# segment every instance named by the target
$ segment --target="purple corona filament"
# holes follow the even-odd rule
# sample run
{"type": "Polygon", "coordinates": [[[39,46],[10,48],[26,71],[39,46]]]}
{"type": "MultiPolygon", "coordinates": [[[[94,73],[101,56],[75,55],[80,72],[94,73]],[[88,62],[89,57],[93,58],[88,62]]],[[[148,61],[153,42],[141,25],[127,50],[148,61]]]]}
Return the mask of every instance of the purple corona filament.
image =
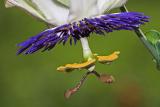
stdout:
{"type": "Polygon", "coordinates": [[[68,24],[65,24],[54,28],[48,29],[35,36],[34,36],[23,42],[17,45],[20,47],[20,48],[17,53],[18,54],[24,53],[25,54],[31,54],[41,49],[43,49],[42,51],[50,50],[55,47],[56,44],[62,43],[65,44],[69,39],[71,46],[72,44],[73,40],[76,45],[77,40],[79,40],[81,38],[90,36],[91,33],[94,33],[102,35],[105,33],[113,32],[115,30],[133,30],[146,22],[148,22],[149,17],[144,15],[143,13],[131,12],[125,12],[121,13],[111,14],[103,15],[98,17],[90,18],[85,18],[82,20],[68,24]]]}

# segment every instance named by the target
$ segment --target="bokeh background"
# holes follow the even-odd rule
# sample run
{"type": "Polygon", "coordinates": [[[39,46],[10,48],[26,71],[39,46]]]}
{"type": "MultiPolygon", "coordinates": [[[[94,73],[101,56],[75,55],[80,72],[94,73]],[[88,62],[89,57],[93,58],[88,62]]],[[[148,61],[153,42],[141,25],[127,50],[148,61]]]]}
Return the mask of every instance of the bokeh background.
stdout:
{"type": "MultiPolygon", "coordinates": [[[[90,107],[156,107],[160,107],[160,71],[156,70],[156,66],[152,60],[152,57],[148,51],[133,32],[129,31],[119,31],[105,35],[106,37],[92,36],[89,40],[92,51],[102,55],[106,55],[111,53],[116,50],[120,50],[121,52],[120,58],[115,62],[110,65],[102,65],[97,63],[96,70],[99,72],[104,73],[113,74],[116,79],[115,83],[111,85],[104,84],[97,80],[94,76],[90,76],[80,91],[68,100],[64,99],[63,94],[65,90],[75,85],[86,71],[75,71],[69,74],[56,72],[56,67],[63,64],[82,61],[82,51],[80,43],[75,46],[71,46],[68,44],[65,46],[59,45],[49,52],[42,53],[40,52],[27,56],[23,55],[17,56],[16,53],[17,49],[16,44],[23,41],[32,36],[42,31],[46,28],[45,24],[38,21],[24,12],[16,8],[8,9],[4,8],[4,0],[0,0],[0,107],[90,107]]],[[[160,17],[159,10],[160,0],[129,0],[127,6],[130,11],[135,11],[142,12],[151,17],[150,22],[141,28],[145,31],[152,29],[160,30],[160,17]]],[[[113,10],[116,12],[119,10],[113,10]]]]}

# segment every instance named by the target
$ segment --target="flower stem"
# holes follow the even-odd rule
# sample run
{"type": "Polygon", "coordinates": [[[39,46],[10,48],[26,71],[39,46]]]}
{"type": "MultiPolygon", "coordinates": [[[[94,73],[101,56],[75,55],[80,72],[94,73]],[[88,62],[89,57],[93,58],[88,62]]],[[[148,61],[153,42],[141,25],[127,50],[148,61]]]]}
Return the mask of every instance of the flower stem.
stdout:
{"type": "Polygon", "coordinates": [[[85,36],[84,38],[80,38],[81,44],[82,44],[83,54],[84,59],[88,61],[89,60],[93,58],[93,55],[91,50],[89,46],[88,40],[85,36]]]}
{"type": "MultiPolygon", "coordinates": [[[[147,41],[147,39],[144,33],[141,29],[137,27],[138,28],[134,28],[134,31],[136,34],[140,39],[145,46],[155,59],[156,56],[157,57],[156,53],[155,52],[151,46],[147,41]]],[[[121,12],[129,12],[125,5],[121,7],[120,8],[121,12]]]]}

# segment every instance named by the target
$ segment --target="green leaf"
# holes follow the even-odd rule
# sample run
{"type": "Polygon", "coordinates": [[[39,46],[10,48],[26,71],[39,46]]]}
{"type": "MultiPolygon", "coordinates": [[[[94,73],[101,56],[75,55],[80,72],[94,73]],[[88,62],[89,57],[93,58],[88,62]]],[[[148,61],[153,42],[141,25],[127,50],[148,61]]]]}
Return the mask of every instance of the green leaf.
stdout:
{"type": "Polygon", "coordinates": [[[152,45],[155,45],[156,44],[159,39],[160,41],[160,32],[159,32],[155,30],[152,30],[148,32],[147,31],[146,36],[147,38],[150,43],[152,43],[152,45]]]}
{"type": "Polygon", "coordinates": [[[148,32],[147,31],[146,35],[148,43],[150,44],[152,48],[152,52],[154,56],[155,60],[156,64],[157,62],[157,67],[160,71],[160,32],[159,32],[155,30],[152,30],[148,32]]]}

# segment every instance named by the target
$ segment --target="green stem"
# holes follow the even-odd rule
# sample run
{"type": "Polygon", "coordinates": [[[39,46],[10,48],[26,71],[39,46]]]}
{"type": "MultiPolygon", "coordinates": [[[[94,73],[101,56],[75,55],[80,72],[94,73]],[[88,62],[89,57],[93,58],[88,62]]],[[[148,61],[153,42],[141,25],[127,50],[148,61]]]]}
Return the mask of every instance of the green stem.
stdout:
{"type": "Polygon", "coordinates": [[[80,38],[81,44],[82,44],[83,54],[84,59],[88,61],[89,60],[93,58],[93,55],[91,50],[89,46],[88,40],[85,36],[84,38],[80,38]]]}
{"type": "MultiPolygon", "coordinates": [[[[147,41],[147,39],[145,35],[141,29],[139,28],[135,28],[134,31],[136,34],[140,39],[145,46],[155,59],[157,56],[157,55],[153,49],[153,48],[147,41]]],[[[121,12],[129,12],[125,5],[121,7],[120,8],[121,12]]]]}
{"type": "MultiPolygon", "coordinates": [[[[85,38],[80,38],[81,44],[82,44],[83,54],[84,60],[87,61],[91,60],[95,58],[89,46],[88,40],[87,37],[83,37],[85,38]]],[[[89,71],[93,71],[95,69],[95,65],[94,65],[89,68],[88,69],[89,71]]]]}

